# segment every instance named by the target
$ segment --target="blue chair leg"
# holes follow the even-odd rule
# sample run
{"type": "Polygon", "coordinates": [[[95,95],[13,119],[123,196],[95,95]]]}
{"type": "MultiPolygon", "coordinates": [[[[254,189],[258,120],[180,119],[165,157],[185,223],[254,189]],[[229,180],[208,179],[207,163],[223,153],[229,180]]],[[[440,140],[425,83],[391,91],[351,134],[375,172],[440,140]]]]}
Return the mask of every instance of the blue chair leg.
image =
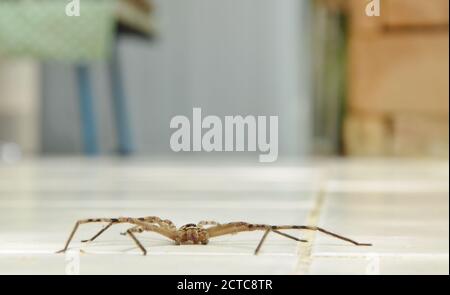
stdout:
{"type": "Polygon", "coordinates": [[[80,108],[81,122],[83,145],[84,153],[93,156],[99,154],[99,149],[97,139],[97,130],[95,116],[94,105],[94,101],[92,91],[92,87],[90,79],[89,70],[88,66],[84,65],[77,65],[76,70],[79,93],[80,108]]]}
{"type": "Polygon", "coordinates": [[[123,81],[121,73],[120,61],[118,53],[117,48],[114,48],[112,60],[110,66],[110,71],[112,87],[113,105],[113,110],[115,117],[118,145],[118,152],[122,155],[128,155],[134,152],[132,137],[129,121],[128,114],[127,102],[124,90],[123,81]]]}

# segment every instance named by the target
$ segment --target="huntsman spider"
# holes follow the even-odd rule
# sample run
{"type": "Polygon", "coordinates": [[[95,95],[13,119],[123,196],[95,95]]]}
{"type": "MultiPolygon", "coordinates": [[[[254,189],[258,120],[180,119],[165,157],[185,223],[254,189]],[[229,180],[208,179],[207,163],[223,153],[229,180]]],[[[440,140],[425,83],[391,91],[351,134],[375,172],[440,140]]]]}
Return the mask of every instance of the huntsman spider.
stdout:
{"type": "Polygon", "coordinates": [[[145,256],[148,253],[135,234],[149,231],[160,234],[174,241],[176,245],[189,244],[208,244],[210,238],[243,232],[254,231],[265,231],[257,247],[254,252],[256,256],[261,248],[269,233],[272,232],[293,240],[300,242],[308,242],[280,231],[293,229],[317,231],[348,242],[358,246],[371,246],[371,244],[365,243],[360,243],[316,226],[292,225],[278,225],[254,224],[243,222],[232,222],[223,224],[213,221],[201,221],[197,224],[187,224],[178,228],[169,220],[163,220],[158,217],[153,216],[149,217],[133,218],[129,217],[89,219],[85,219],[77,221],[63,249],[56,253],[64,253],[67,249],[75,234],[78,228],[81,224],[94,223],[107,223],[107,225],[91,238],[87,240],[83,240],[80,242],[92,242],[114,224],[128,223],[134,226],[122,234],[130,237],[140,249],[145,256]]]}

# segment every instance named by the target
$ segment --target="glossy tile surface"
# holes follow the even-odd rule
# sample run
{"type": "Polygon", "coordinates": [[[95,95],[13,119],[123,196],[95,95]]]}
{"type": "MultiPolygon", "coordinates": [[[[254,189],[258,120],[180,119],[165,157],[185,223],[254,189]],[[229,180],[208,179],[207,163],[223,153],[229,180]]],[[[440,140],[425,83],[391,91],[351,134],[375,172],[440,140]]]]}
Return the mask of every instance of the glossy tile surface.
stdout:
{"type": "Polygon", "coordinates": [[[427,273],[448,274],[449,229],[448,194],[448,162],[429,161],[335,160],[336,159],[281,163],[274,165],[191,162],[167,162],[138,159],[132,160],[96,159],[50,159],[24,162],[14,165],[0,165],[0,273],[31,274],[73,274],[129,274],[253,274],[416,274],[427,273]],[[119,234],[126,229],[127,225],[116,225],[96,241],[88,244],[79,244],[79,240],[87,238],[100,229],[101,225],[85,225],[81,227],[67,255],[55,255],[55,251],[60,249],[77,219],[95,217],[144,216],[155,215],[170,219],[178,225],[204,220],[231,221],[246,221],[256,223],[317,225],[363,242],[372,242],[374,247],[358,247],[319,233],[290,231],[292,235],[306,237],[310,242],[303,245],[274,234],[270,235],[259,256],[252,255],[263,233],[255,232],[219,237],[206,246],[175,246],[163,237],[148,233],[142,234],[140,238],[149,252],[147,257],[141,256],[131,240],[119,234]]]}

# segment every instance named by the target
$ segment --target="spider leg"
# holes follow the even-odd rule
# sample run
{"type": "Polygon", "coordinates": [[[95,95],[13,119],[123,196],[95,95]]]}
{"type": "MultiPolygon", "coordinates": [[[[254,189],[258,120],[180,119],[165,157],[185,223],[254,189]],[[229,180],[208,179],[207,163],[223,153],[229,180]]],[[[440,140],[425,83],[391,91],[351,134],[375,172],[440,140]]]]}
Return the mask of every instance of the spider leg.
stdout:
{"type": "MultiPolygon", "coordinates": [[[[144,230],[139,231],[138,229],[142,227],[139,226],[135,226],[129,229],[129,230],[133,232],[141,232],[144,230]]],[[[127,235],[128,230],[124,232],[121,232],[120,234],[125,236],[126,235],[127,235]]]]}
{"type": "Polygon", "coordinates": [[[235,234],[241,232],[253,231],[260,230],[265,230],[264,234],[257,247],[254,253],[257,254],[262,246],[268,235],[272,229],[270,225],[260,224],[251,224],[244,222],[232,222],[225,224],[221,224],[207,228],[206,230],[211,238],[214,237],[230,234],[235,234]]]}
{"type": "Polygon", "coordinates": [[[142,251],[144,256],[148,253],[147,252],[141,243],[136,237],[133,233],[133,232],[136,227],[134,227],[130,229],[125,232],[130,236],[135,243],[141,250],[142,251]]]}
{"type": "Polygon", "coordinates": [[[197,225],[199,228],[203,228],[207,225],[215,225],[213,226],[222,225],[218,222],[209,220],[204,220],[200,221],[197,225]]]}
{"type": "MultiPolygon", "coordinates": [[[[165,228],[176,228],[172,221],[168,220],[162,220],[161,218],[154,216],[146,216],[148,217],[144,217],[136,218],[137,221],[142,221],[150,224],[153,223],[165,228]]],[[[90,239],[80,241],[83,243],[95,241],[94,240],[103,233],[110,227],[117,222],[110,222],[107,226],[102,229],[90,239]]]]}
{"type": "Polygon", "coordinates": [[[78,220],[75,224],[68,239],[65,244],[64,248],[56,253],[64,253],[67,249],[75,234],[77,230],[81,224],[92,223],[106,222],[113,223],[117,223],[121,222],[120,219],[110,218],[99,218],[95,219],[88,219],[78,220]]]}
{"type": "Polygon", "coordinates": [[[326,234],[334,237],[351,243],[358,246],[370,246],[373,244],[365,243],[360,243],[343,236],[337,234],[326,230],[322,228],[313,226],[287,225],[278,226],[274,226],[263,224],[253,224],[242,222],[230,222],[232,223],[223,224],[210,227],[206,229],[208,233],[210,238],[230,234],[235,234],[241,232],[260,230],[266,231],[255,252],[256,255],[259,251],[268,234],[268,231],[272,231],[276,233],[294,240],[301,242],[308,242],[282,232],[279,230],[291,229],[310,230],[319,231],[326,234]]]}
{"type": "Polygon", "coordinates": [[[124,234],[128,234],[133,240],[143,253],[143,255],[147,255],[147,252],[140,241],[138,240],[134,234],[135,233],[141,233],[145,231],[149,231],[157,233],[162,235],[174,241],[176,240],[176,229],[169,228],[158,226],[151,224],[139,221],[136,221],[137,226],[135,226],[129,229],[124,234]]]}
{"type": "Polygon", "coordinates": [[[135,218],[126,217],[114,218],[106,218],[86,219],[78,220],[75,224],[71,233],[68,239],[65,244],[64,248],[56,253],[64,253],[67,249],[75,234],[81,224],[91,223],[95,223],[108,222],[108,225],[90,239],[85,241],[90,241],[95,239],[103,233],[110,227],[114,224],[123,223],[128,223],[136,225],[147,226],[151,223],[155,223],[159,225],[160,229],[160,233],[167,236],[171,236],[172,231],[176,228],[172,222],[168,220],[162,220],[158,217],[152,216],[147,217],[135,218]]]}
{"type": "Polygon", "coordinates": [[[146,216],[148,217],[138,218],[139,221],[143,221],[150,224],[156,224],[164,228],[169,228],[173,229],[176,228],[175,224],[171,221],[167,219],[163,220],[161,218],[154,216],[146,216]]]}
{"type": "Polygon", "coordinates": [[[273,229],[272,231],[275,233],[279,234],[280,235],[294,240],[299,242],[303,242],[305,243],[309,241],[306,240],[297,238],[288,234],[281,232],[277,230],[273,229]]]}
{"type": "Polygon", "coordinates": [[[230,234],[235,234],[241,232],[260,230],[265,230],[271,227],[269,226],[271,225],[257,224],[251,224],[244,222],[230,222],[232,223],[221,224],[207,228],[206,230],[211,238],[214,237],[230,234]]]}
{"type": "Polygon", "coordinates": [[[297,226],[293,225],[295,226],[273,226],[272,228],[273,230],[288,229],[302,229],[307,230],[318,231],[336,238],[342,240],[346,241],[353,244],[357,246],[372,246],[372,244],[368,243],[360,243],[351,239],[348,238],[329,231],[324,229],[320,227],[312,226],[297,226]]]}
{"type": "Polygon", "coordinates": [[[96,234],[92,237],[89,239],[80,241],[83,243],[90,242],[92,242],[93,241],[104,232],[114,224],[116,222],[111,222],[103,228],[96,234]]]}
{"type": "Polygon", "coordinates": [[[295,237],[290,235],[271,228],[267,228],[254,253],[256,255],[258,254],[262,246],[268,235],[271,231],[278,234],[283,236],[294,240],[300,242],[308,242],[305,240],[299,239],[295,237]]]}
{"type": "Polygon", "coordinates": [[[271,230],[269,227],[264,233],[264,234],[261,239],[257,247],[254,252],[255,255],[257,255],[262,246],[262,245],[266,239],[271,230]]]}

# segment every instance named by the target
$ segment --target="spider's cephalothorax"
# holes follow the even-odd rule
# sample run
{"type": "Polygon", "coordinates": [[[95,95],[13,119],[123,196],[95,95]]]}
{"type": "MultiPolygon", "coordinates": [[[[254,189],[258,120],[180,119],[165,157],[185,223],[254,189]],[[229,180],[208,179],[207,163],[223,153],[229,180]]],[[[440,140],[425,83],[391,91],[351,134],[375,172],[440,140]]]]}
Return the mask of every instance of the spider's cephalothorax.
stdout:
{"type": "Polygon", "coordinates": [[[181,244],[204,244],[204,245],[208,244],[209,240],[209,235],[207,231],[203,228],[201,228],[194,224],[186,224],[178,229],[177,234],[177,236],[175,240],[176,244],[180,245],[181,244]]]}
{"type": "Polygon", "coordinates": [[[92,242],[114,224],[127,223],[133,226],[123,234],[130,236],[145,256],[147,251],[135,235],[136,233],[153,232],[163,235],[177,244],[208,244],[210,238],[242,232],[259,231],[265,231],[255,251],[256,255],[259,251],[263,243],[270,232],[274,233],[299,242],[308,242],[281,231],[288,230],[305,230],[321,232],[328,235],[348,242],[358,246],[369,246],[372,244],[364,243],[360,243],[316,226],[300,225],[280,225],[254,224],[243,222],[231,222],[223,224],[213,221],[201,221],[197,224],[187,224],[177,229],[174,223],[169,220],[164,220],[155,216],[149,216],[136,218],[128,217],[84,219],[77,221],[63,249],[57,252],[62,253],[66,251],[76,231],[81,224],[92,223],[107,223],[107,225],[91,238],[81,242],[92,242]]]}

